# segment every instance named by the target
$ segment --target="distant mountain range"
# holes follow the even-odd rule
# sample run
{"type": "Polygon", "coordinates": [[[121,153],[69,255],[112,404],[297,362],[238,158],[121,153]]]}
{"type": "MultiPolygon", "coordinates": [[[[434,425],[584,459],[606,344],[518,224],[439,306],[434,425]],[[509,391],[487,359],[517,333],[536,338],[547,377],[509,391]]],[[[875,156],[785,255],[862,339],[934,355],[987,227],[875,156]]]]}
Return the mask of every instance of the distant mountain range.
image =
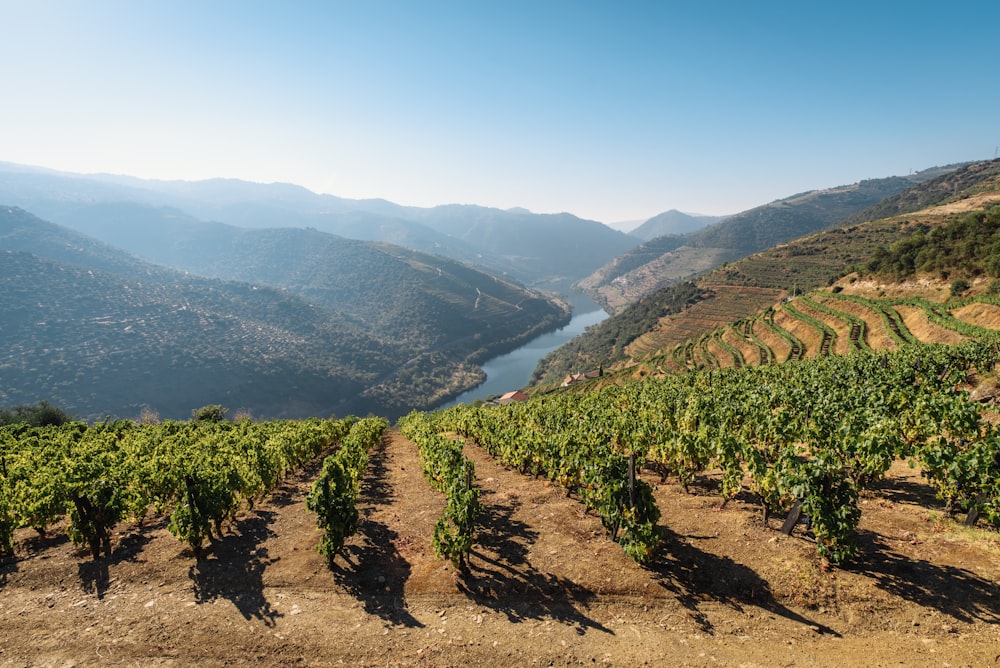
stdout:
{"type": "Polygon", "coordinates": [[[310,228],[358,240],[385,242],[458,260],[535,287],[569,294],[572,284],[636,244],[636,239],[595,221],[584,220],[570,214],[534,214],[521,209],[504,210],[468,205],[448,205],[431,208],[406,207],[383,200],[352,200],[318,194],[290,184],[258,184],[224,178],[194,182],[142,180],[130,177],[70,174],[0,162],[0,203],[21,207],[45,219],[73,228],[118,246],[123,222],[130,220],[144,230],[167,221],[189,224],[201,221],[219,222],[243,228],[310,228]],[[127,211],[128,220],[121,218],[121,211],[127,211]]]}

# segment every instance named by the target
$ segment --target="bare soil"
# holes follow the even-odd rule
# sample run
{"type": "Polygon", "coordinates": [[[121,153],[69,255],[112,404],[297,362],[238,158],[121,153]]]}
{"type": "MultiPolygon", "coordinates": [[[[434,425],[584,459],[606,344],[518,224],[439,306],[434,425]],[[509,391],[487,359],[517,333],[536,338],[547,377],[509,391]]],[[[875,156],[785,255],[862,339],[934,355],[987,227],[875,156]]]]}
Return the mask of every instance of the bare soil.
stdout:
{"type": "Polygon", "coordinates": [[[767,527],[753,498],[739,498],[722,508],[711,475],[685,493],[674,484],[651,477],[663,516],[665,541],[659,561],[647,568],[629,561],[578,501],[543,481],[508,471],[471,445],[485,509],[468,575],[433,555],[430,536],[444,501],[422,478],[415,445],[393,431],[374,453],[363,492],[361,528],[333,571],[316,551],[318,531],[303,502],[317,465],[288,480],[268,501],[242,514],[200,562],[158,523],[120,532],[112,557],[96,563],[69,544],[63,532],[41,541],[29,530],[18,533],[17,558],[0,565],[0,666],[187,665],[543,666],[556,665],[784,666],[1000,666],[1000,540],[995,532],[967,529],[945,518],[918,473],[901,464],[863,499],[859,560],[847,569],[826,569],[803,527],[784,537],[775,518],[767,527]]]}

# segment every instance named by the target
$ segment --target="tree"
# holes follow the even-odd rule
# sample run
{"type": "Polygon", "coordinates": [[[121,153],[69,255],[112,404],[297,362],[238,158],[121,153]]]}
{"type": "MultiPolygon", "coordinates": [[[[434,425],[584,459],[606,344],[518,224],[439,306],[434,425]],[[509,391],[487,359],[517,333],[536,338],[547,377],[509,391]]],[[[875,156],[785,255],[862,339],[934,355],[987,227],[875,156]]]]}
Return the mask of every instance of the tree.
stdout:
{"type": "Polygon", "coordinates": [[[196,409],[192,410],[192,416],[195,421],[204,422],[222,422],[229,410],[221,405],[214,405],[206,405],[196,409]]]}
{"type": "Polygon", "coordinates": [[[33,406],[22,405],[9,409],[0,409],[0,425],[24,423],[34,427],[57,426],[70,422],[71,418],[64,410],[52,405],[44,400],[33,406]]]}

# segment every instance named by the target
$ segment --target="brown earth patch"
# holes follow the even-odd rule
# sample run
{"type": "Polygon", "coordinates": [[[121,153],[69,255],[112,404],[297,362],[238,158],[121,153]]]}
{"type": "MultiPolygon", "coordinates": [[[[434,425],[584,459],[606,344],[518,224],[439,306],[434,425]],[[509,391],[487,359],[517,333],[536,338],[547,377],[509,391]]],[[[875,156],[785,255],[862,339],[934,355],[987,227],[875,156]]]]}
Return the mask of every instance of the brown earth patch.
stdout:
{"type": "Polygon", "coordinates": [[[881,350],[895,348],[899,346],[885,325],[880,315],[870,308],[852,301],[824,297],[822,291],[812,295],[816,299],[826,305],[862,319],[865,323],[865,340],[870,348],[881,350]]]}
{"type": "Polygon", "coordinates": [[[904,324],[917,339],[924,343],[958,344],[967,339],[953,330],[948,329],[929,321],[926,311],[919,307],[907,305],[899,305],[895,308],[902,318],[904,324]]]}
{"type": "Polygon", "coordinates": [[[783,309],[780,308],[775,311],[774,323],[792,334],[801,341],[805,348],[804,357],[812,358],[817,356],[819,352],[822,335],[816,328],[793,316],[783,309]]]}
{"type": "Polygon", "coordinates": [[[979,326],[996,330],[1000,330],[1000,306],[986,303],[970,303],[970,304],[952,311],[952,315],[961,320],[979,326]]]}

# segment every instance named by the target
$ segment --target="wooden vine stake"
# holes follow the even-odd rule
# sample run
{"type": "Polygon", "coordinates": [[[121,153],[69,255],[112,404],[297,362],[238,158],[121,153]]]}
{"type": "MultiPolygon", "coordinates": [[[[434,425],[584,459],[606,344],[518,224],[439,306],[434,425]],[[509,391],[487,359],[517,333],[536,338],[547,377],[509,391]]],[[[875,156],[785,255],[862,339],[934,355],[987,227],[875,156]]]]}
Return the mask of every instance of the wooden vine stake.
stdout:
{"type": "Polygon", "coordinates": [[[791,535],[794,528],[801,518],[802,512],[802,500],[797,500],[791,509],[781,529],[781,532],[786,535],[791,535]]]}
{"type": "Polygon", "coordinates": [[[634,508],[636,504],[636,456],[633,452],[628,458],[629,496],[629,507],[634,508]]]}

